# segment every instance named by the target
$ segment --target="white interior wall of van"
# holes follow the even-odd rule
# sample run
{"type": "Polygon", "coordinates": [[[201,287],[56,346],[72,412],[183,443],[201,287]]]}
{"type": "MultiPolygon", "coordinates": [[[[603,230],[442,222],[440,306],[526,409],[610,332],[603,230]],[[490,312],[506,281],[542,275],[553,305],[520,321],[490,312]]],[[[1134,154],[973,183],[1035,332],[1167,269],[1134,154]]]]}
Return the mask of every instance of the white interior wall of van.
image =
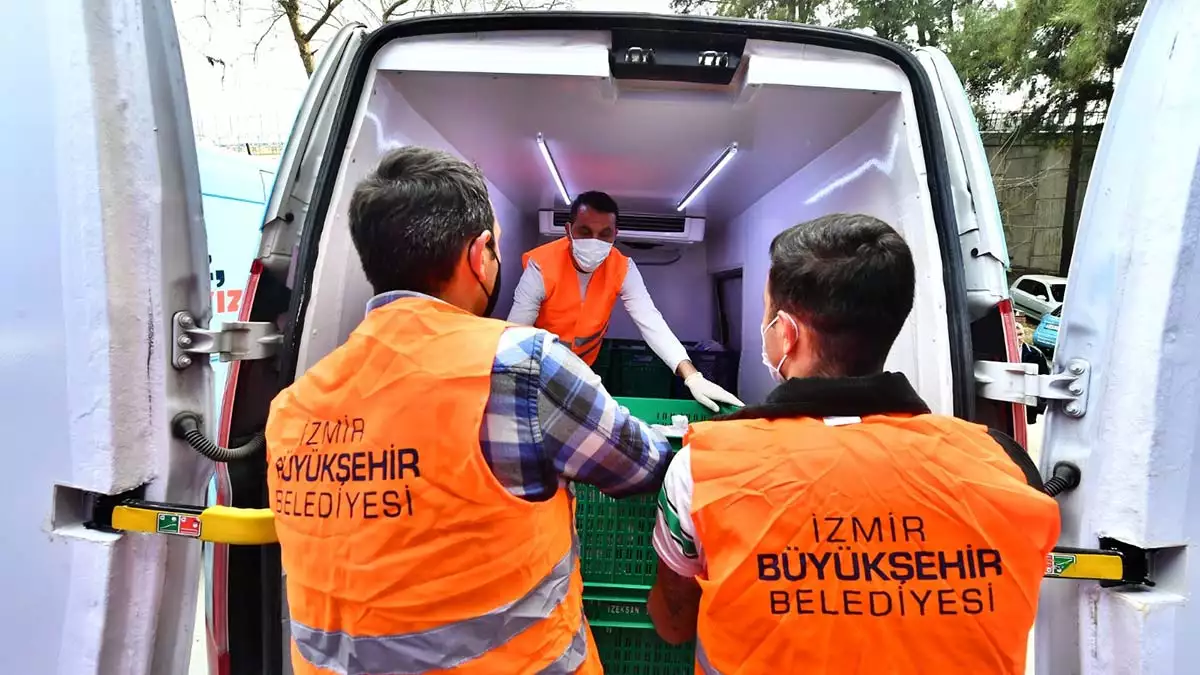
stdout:
{"type": "MultiPolygon", "coordinates": [[[[352,131],[350,147],[338,176],[334,199],[320,241],[320,254],[314,274],[313,293],[305,319],[305,335],[298,354],[299,371],[306,369],[341,344],[362,320],[366,305],[373,292],[363,272],[349,232],[348,209],[353,188],[371,172],[388,151],[407,145],[419,145],[441,149],[460,155],[450,143],[409,105],[390,80],[373,76],[365,90],[369,114],[359,116],[352,131]]],[[[519,261],[522,252],[536,245],[536,222],[526,223],[510,201],[489,180],[488,189],[497,219],[501,222],[500,255],[505,268],[496,316],[506,315],[511,305],[518,277],[512,261],[519,261]]]]}
{"type": "MultiPolygon", "coordinates": [[[[349,237],[346,214],[351,191],[389,149],[412,143],[445,149],[477,164],[485,174],[503,231],[504,282],[498,316],[505,316],[520,272],[520,254],[543,242],[537,231],[537,210],[564,207],[536,145],[537,134],[544,134],[570,194],[597,188],[614,195],[625,212],[671,214],[684,194],[732,141],[740,144],[737,156],[685,213],[707,219],[707,242],[633,252],[658,307],[681,340],[713,339],[713,272],[743,268],[739,334],[743,347],[740,392],[746,402],[761,401],[771,386],[757,351],[768,243],[783,228],[813,217],[845,211],[873,214],[896,226],[912,245],[918,266],[917,305],[889,361],[889,367],[906,373],[936,412],[952,411],[945,293],[915,111],[907,78],[895,65],[874,56],[819,47],[749,41],[746,64],[729,87],[613,80],[609,75],[607,34],[591,33],[557,35],[508,33],[425,37],[392,42],[377,53],[348,142],[323,231],[297,369],[303,370],[341,343],[360,320],[369,293],[349,237]],[[645,263],[670,259],[675,252],[681,257],[671,266],[645,263]]],[[[632,321],[618,308],[608,336],[637,338],[632,321]]]]}
{"type": "MultiPolygon", "coordinates": [[[[659,311],[680,340],[686,342],[712,339],[713,300],[710,286],[707,257],[708,245],[702,243],[694,245],[646,251],[624,251],[634,259],[659,311]]],[[[619,301],[611,317],[607,336],[611,338],[642,339],[636,325],[619,301]]]]}
{"type": "MultiPolygon", "coordinates": [[[[743,271],[742,345],[760,345],[759,329],[764,310],[762,295],[769,267],[768,248],[773,237],[794,224],[832,213],[862,213],[880,218],[897,228],[912,247],[917,273],[915,306],[890,353],[886,368],[904,373],[934,411],[951,415],[953,407],[945,292],[942,277],[942,262],[932,218],[932,209],[924,181],[925,169],[911,92],[901,72],[893,67],[879,70],[877,61],[858,55],[865,62],[864,73],[880,91],[897,91],[900,96],[890,96],[866,121],[752,205],[720,232],[712,248],[722,253],[709,258],[712,272],[741,267],[743,271]]],[[[752,349],[743,349],[739,371],[739,392],[748,400],[761,400],[773,386],[768,371],[760,365],[760,355],[752,349]]],[[[747,45],[752,65],[759,50],[770,55],[770,68],[791,73],[783,64],[802,60],[815,49],[799,45],[776,45],[754,41],[747,45]]],[[[830,50],[815,50],[819,58],[831,59],[830,50]]]]}

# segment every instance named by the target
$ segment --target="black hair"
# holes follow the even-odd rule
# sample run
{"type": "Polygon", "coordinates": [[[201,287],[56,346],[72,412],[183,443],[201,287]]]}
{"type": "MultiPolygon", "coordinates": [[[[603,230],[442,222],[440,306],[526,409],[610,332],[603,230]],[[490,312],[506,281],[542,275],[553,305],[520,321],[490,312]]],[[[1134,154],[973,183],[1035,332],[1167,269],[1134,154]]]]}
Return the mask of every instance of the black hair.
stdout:
{"type": "Polygon", "coordinates": [[[915,270],[911,251],[901,236],[888,224],[871,216],[856,214],[833,214],[793,226],[776,236],[770,246],[769,296],[772,310],[788,312],[814,330],[823,373],[842,376],[861,376],[880,372],[894,341],[913,306],[915,282],[915,270]]]}
{"type": "Polygon", "coordinates": [[[413,145],[389,152],[376,169],[355,188],[349,208],[349,228],[366,276],[376,293],[400,290],[437,294],[451,278],[465,247],[483,232],[493,230],[494,218],[484,177],[475,166],[443,151],[413,145]]]}
{"type": "Polygon", "coordinates": [[[611,214],[616,218],[619,214],[619,209],[616,201],[609,194],[599,191],[588,191],[579,194],[572,202],[570,208],[570,223],[574,222],[580,208],[585,206],[594,211],[607,214],[611,214]]]}

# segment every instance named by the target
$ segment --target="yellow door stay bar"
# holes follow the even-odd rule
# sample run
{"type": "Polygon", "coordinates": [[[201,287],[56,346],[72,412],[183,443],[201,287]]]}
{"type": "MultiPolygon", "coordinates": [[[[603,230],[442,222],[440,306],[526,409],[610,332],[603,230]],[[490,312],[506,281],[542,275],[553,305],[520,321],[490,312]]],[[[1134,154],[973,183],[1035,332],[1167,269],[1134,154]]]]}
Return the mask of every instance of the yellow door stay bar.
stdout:
{"type": "MultiPolygon", "coordinates": [[[[150,502],[130,498],[114,506],[104,529],[189,537],[216,543],[243,545],[260,545],[277,543],[272,511],[268,509],[252,509],[223,506],[198,507],[150,502]]],[[[1046,556],[1045,578],[1104,581],[1119,583],[1145,584],[1146,580],[1128,565],[1125,557],[1120,551],[1058,547],[1046,556]]]]}
{"type": "Polygon", "coordinates": [[[1117,551],[1113,551],[1057,547],[1046,558],[1045,578],[1062,579],[1093,580],[1145,584],[1145,579],[1135,580],[1127,578],[1125,556],[1117,551]]]}
{"type": "Polygon", "coordinates": [[[266,508],[260,509],[237,508],[217,505],[202,508],[182,505],[157,503],[138,500],[126,500],[113,507],[110,519],[104,524],[113,530],[189,537],[216,543],[240,545],[261,545],[277,543],[272,511],[266,508]]]}

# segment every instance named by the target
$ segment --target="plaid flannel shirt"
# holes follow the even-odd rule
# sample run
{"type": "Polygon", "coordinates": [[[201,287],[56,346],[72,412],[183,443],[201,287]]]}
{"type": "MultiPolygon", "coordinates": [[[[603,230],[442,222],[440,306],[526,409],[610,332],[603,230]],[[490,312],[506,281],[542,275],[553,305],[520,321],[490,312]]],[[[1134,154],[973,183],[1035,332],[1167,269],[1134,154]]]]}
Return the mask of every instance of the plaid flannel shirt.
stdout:
{"type": "MultiPolygon", "coordinates": [[[[511,494],[530,501],[543,501],[553,496],[563,480],[587,483],[614,497],[653,492],[659,488],[668,465],[671,449],[667,440],[641,421],[624,412],[604,388],[598,376],[552,334],[532,327],[512,326],[502,333],[493,363],[490,390],[479,438],[485,460],[499,481],[511,494]]],[[[429,297],[409,292],[379,294],[368,303],[368,311],[406,297],[429,297]]]]}

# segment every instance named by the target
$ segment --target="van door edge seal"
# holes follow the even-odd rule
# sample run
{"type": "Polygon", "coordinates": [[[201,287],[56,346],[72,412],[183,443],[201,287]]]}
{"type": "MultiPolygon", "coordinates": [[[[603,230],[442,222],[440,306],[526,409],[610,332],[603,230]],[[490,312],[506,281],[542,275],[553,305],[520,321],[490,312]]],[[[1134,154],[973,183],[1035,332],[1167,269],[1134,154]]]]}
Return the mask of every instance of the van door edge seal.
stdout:
{"type": "Polygon", "coordinates": [[[550,12],[480,13],[420,17],[386,24],[367,36],[357,53],[348,78],[348,90],[340,102],[318,175],[315,200],[306,217],[298,252],[298,279],[290,300],[289,315],[290,328],[286,333],[280,361],[280,385],[287,386],[294,380],[301,330],[296,330],[308,304],[322,230],[353,122],[374,56],[383,46],[395,40],[437,34],[498,32],[503,31],[611,31],[621,29],[661,29],[709,33],[730,33],[750,39],[807,44],[875,55],[895,63],[907,76],[912,87],[926,165],[928,183],[943,266],[951,356],[954,415],[967,420],[974,419],[975,399],[970,330],[965,291],[965,279],[939,117],[930,81],[914,55],[899,44],[843,30],[780,22],[673,15],[554,11],[550,12]]]}

